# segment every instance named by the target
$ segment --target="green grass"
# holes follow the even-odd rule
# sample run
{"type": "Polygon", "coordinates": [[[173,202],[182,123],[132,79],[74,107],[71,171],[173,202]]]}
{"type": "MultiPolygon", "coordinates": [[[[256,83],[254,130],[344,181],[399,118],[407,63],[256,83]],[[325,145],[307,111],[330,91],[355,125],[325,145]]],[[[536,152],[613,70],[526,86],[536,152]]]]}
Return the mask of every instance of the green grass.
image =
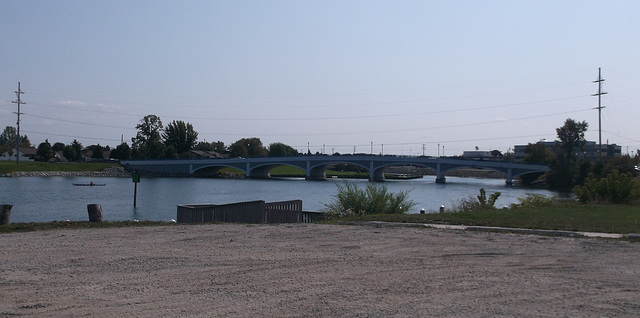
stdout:
{"type": "Polygon", "coordinates": [[[91,162],[87,163],[58,163],[36,162],[21,161],[17,166],[15,161],[0,161],[0,174],[5,174],[13,172],[26,172],[55,171],[76,172],[83,171],[81,172],[90,171],[100,171],[113,166],[118,166],[118,163],[95,163],[91,162]]]}
{"type": "MultiPolygon", "coordinates": [[[[305,172],[303,169],[291,166],[279,166],[272,169],[270,173],[272,177],[305,177],[305,172]]],[[[336,177],[347,178],[345,177],[354,178],[362,178],[369,179],[369,172],[364,173],[352,172],[346,171],[348,172],[341,171],[327,170],[325,174],[329,177],[336,177]]]]}
{"type": "Polygon", "coordinates": [[[640,206],[630,205],[585,205],[574,203],[568,203],[545,207],[529,207],[510,209],[501,209],[466,212],[390,215],[368,215],[339,219],[335,219],[329,222],[344,221],[377,221],[415,223],[426,223],[486,226],[556,230],[615,233],[625,234],[632,233],[640,233],[640,206]]]}
{"type": "Polygon", "coordinates": [[[58,221],[52,221],[54,222],[36,223],[38,222],[24,223],[11,223],[7,225],[0,225],[0,233],[23,232],[47,230],[60,229],[77,229],[100,228],[127,227],[156,226],[166,226],[176,224],[172,222],[140,221],[141,222],[127,221],[107,222],[97,223],[73,221],[74,222],[58,221]]]}
{"type": "MultiPolygon", "coordinates": [[[[457,224],[463,225],[490,226],[554,230],[613,233],[627,234],[632,233],[640,233],[640,206],[622,205],[598,205],[560,204],[555,206],[538,208],[521,208],[505,210],[487,210],[479,212],[464,212],[417,214],[377,214],[343,218],[337,218],[324,223],[337,223],[337,221],[375,221],[413,223],[457,224]]],[[[8,225],[0,225],[0,233],[21,232],[60,229],[76,229],[122,227],[155,226],[169,226],[176,223],[143,221],[139,222],[125,221],[96,223],[55,221],[44,223],[12,223],[8,225]]]]}

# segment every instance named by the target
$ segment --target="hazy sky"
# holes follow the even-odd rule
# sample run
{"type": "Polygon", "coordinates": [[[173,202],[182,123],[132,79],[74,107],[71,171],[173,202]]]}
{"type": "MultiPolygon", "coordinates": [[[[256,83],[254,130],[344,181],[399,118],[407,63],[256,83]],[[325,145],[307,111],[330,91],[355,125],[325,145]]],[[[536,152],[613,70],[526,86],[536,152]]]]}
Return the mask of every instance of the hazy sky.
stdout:
{"type": "Polygon", "coordinates": [[[640,33],[640,1],[296,1],[0,1],[0,41],[3,47],[0,62],[0,129],[16,124],[15,90],[21,81],[24,104],[21,108],[21,131],[36,145],[44,141],[69,143],[76,139],[86,146],[94,144],[117,146],[122,138],[130,144],[140,120],[149,113],[159,116],[165,125],[176,119],[192,123],[201,141],[222,141],[227,145],[243,137],[259,137],[267,147],[271,142],[283,142],[301,150],[344,153],[361,152],[388,153],[411,155],[436,154],[457,155],[472,149],[508,151],[513,145],[556,139],[556,129],[568,118],[589,122],[588,140],[598,141],[597,87],[598,67],[602,67],[603,84],[602,141],[622,145],[624,153],[640,148],[640,33]]]}

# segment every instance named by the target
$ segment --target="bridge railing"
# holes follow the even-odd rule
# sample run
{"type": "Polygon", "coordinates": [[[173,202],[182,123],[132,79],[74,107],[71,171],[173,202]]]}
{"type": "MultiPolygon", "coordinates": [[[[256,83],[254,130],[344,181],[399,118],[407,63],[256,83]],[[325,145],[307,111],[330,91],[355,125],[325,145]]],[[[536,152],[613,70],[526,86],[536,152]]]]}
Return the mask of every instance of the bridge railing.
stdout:
{"type": "Polygon", "coordinates": [[[323,213],[302,211],[302,200],[293,200],[287,201],[266,203],[265,201],[255,201],[235,203],[221,205],[211,204],[181,205],[177,205],[177,223],[207,223],[214,222],[239,223],[309,223],[323,219],[323,213]]]}

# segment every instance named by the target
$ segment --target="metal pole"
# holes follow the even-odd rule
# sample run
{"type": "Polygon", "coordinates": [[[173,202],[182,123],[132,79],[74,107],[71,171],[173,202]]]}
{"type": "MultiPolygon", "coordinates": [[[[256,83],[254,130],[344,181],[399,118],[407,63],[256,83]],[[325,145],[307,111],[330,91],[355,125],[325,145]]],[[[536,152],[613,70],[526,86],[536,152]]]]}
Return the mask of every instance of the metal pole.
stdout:
{"type": "Polygon", "coordinates": [[[21,91],[21,85],[19,81],[18,83],[18,91],[14,91],[17,95],[17,101],[12,101],[12,103],[16,103],[18,107],[17,116],[17,126],[16,147],[16,164],[19,165],[19,155],[20,133],[20,105],[26,103],[21,101],[21,95],[25,93],[21,91]]]}
{"type": "Polygon", "coordinates": [[[598,107],[597,107],[599,115],[599,137],[598,156],[601,157],[602,155],[602,144],[601,131],[602,133],[601,126],[601,112],[602,108],[604,108],[601,103],[601,96],[607,94],[607,92],[602,92],[602,84],[605,80],[601,78],[601,69],[599,66],[599,73],[598,78],[595,82],[594,80],[593,83],[598,83],[599,87],[598,88],[598,93],[596,94],[592,94],[592,96],[598,96],[598,107]]]}
{"type": "Polygon", "coordinates": [[[139,183],[135,182],[134,185],[135,185],[134,188],[134,198],[133,207],[136,208],[137,198],[137,184],[139,183]]]}

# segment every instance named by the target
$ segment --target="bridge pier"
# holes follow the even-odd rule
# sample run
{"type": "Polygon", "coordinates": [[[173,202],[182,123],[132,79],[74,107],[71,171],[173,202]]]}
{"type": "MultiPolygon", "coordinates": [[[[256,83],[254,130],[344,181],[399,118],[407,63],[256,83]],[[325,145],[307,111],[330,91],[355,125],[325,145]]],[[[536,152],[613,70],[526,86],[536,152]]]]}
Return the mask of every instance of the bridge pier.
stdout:
{"type": "Polygon", "coordinates": [[[307,165],[308,167],[306,173],[305,180],[326,180],[326,168],[325,166],[321,166],[314,168],[310,168],[308,163],[307,165]]]}
{"type": "Polygon", "coordinates": [[[509,186],[513,185],[512,174],[512,169],[510,168],[507,169],[506,179],[505,184],[509,186]]]}
{"type": "Polygon", "coordinates": [[[442,171],[441,167],[441,163],[437,163],[436,168],[436,183],[439,184],[444,184],[446,183],[445,172],[442,171]]]}
{"type": "Polygon", "coordinates": [[[384,174],[385,170],[386,169],[379,169],[374,171],[372,170],[371,174],[370,181],[380,182],[384,182],[385,180],[384,174]]]}

